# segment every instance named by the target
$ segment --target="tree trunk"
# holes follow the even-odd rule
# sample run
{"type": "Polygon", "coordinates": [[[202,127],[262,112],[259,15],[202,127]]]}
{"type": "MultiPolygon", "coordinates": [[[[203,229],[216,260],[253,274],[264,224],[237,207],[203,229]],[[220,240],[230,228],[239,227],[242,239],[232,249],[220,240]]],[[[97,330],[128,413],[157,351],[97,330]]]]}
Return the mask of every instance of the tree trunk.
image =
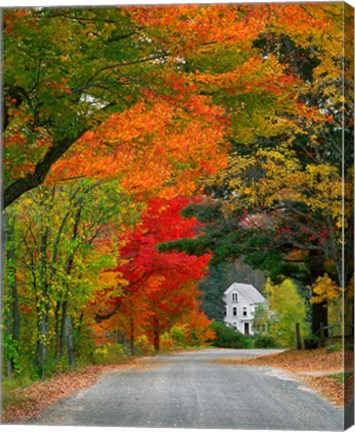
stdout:
{"type": "MultiPolygon", "coordinates": [[[[64,356],[65,348],[67,344],[68,352],[68,356],[71,367],[75,367],[74,352],[74,347],[72,333],[72,325],[71,318],[68,314],[68,298],[70,287],[68,282],[65,287],[64,298],[61,304],[62,308],[60,330],[60,343],[59,352],[61,357],[64,356]]],[[[74,241],[78,236],[79,230],[79,225],[81,217],[81,207],[76,212],[74,220],[72,240],[74,241]]],[[[69,255],[67,259],[66,266],[66,275],[70,276],[72,272],[74,265],[74,261],[75,253],[73,250],[69,255]]]]}
{"type": "Polygon", "coordinates": [[[41,185],[45,179],[52,165],[60,159],[76,140],[89,128],[83,126],[82,130],[78,131],[74,137],[64,137],[50,146],[43,158],[39,160],[32,171],[27,173],[26,175],[15,180],[3,190],[3,208],[5,209],[23,194],[41,185]]]}
{"type": "Polygon", "coordinates": [[[153,343],[155,351],[158,352],[160,351],[160,337],[159,324],[157,318],[154,318],[153,338],[153,343]]]}
{"type": "Polygon", "coordinates": [[[48,235],[49,231],[46,227],[41,237],[41,285],[42,287],[39,301],[41,306],[37,310],[39,320],[38,327],[38,331],[36,349],[36,365],[39,369],[40,377],[43,379],[45,375],[45,365],[48,355],[48,338],[49,316],[48,291],[47,268],[47,257],[48,235]]]}
{"type": "Polygon", "coordinates": [[[46,317],[44,312],[41,317],[40,324],[38,329],[38,333],[36,349],[36,364],[39,370],[39,375],[42,380],[45,376],[45,366],[48,354],[47,345],[48,336],[47,325],[46,317]]]}
{"type": "Polygon", "coordinates": [[[135,355],[135,332],[134,321],[133,316],[130,316],[130,352],[132,356],[135,355]]]}
{"type": "Polygon", "coordinates": [[[295,343],[297,351],[302,349],[302,342],[300,330],[300,325],[301,324],[297,323],[295,325],[295,343]]]}
{"type": "Polygon", "coordinates": [[[78,322],[75,328],[76,331],[78,335],[78,338],[81,334],[82,328],[84,320],[84,312],[82,311],[79,318],[78,322]]]}
{"type": "Polygon", "coordinates": [[[17,286],[16,263],[16,249],[14,235],[15,237],[15,217],[13,216],[8,218],[8,222],[6,225],[6,236],[4,232],[4,248],[6,243],[6,255],[9,293],[9,307],[7,323],[7,331],[11,339],[12,347],[7,363],[8,375],[11,379],[16,366],[15,359],[18,348],[18,343],[20,335],[20,325],[19,302],[19,298],[17,286]]]}
{"type": "Polygon", "coordinates": [[[66,330],[67,311],[67,307],[68,303],[66,298],[61,304],[61,316],[60,327],[59,350],[58,350],[61,357],[63,357],[65,352],[66,330]]]}
{"type": "Polygon", "coordinates": [[[72,322],[71,318],[67,313],[65,323],[67,344],[68,356],[69,363],[72,369],[76,368],[75,367],[75,353],[74,348],[73,329],[72,322]]]}
{"type": "Polygon", "coordinates": [[[129,355],[130,351],[128,346],[128,342],[126,333],[119,330],[117,330],[117,341],[118,343],[123,345],[125,355],[129,355]]]}
{"type": "Polygon", "coordinates": [[[61,327],[60,322],[61,324],[60,314],[61,302],[57,301],[55,309],[55,352],[54,357],[56,362],[57,361],[59,357],[61,344],[61,337],[60,331],[61,327]]]}
{"type": "MultiPolygon", "coordinates": [[[[312,323],[311,327],[313,335],[320,336],[321,322],[325,327],[328,326],[328,306],[326,301],[321,303],[312,303],[312,323]]],[[[325,271],[324,266],[324,256],[316,252],[311,251],[309,258],[309,270],[310,274],[308,284],[311,285],[315,282],[318,277],[323,275],[325,271]]],[[[328,333],[327,329],[325,329],[325,337],[327,337],[328,333]]]]}
{"type": "MultiPolygon", "coordinates": [[[[328,326],[328,317],[327,302],[322,302],[324,303],[320,303],[312,304],[312,334],[316,334],[319,338],[320,337],[321,325],[323,324],[324,327],[328,326]]],[[[324,336],[327,337],[328,335],[328,329],[324,328],[324,336]]]]}

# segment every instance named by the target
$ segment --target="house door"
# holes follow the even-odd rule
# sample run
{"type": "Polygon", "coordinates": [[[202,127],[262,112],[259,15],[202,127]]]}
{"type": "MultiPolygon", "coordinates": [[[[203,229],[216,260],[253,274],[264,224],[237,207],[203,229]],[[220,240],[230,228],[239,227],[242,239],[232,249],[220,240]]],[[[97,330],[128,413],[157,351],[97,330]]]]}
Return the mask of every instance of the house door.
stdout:
{"type": "Polygon", "coordinates": [[[244,324],[244,333],[245,335],[249,335],[250,333],[250,323],[246,322],[244,324]]]}

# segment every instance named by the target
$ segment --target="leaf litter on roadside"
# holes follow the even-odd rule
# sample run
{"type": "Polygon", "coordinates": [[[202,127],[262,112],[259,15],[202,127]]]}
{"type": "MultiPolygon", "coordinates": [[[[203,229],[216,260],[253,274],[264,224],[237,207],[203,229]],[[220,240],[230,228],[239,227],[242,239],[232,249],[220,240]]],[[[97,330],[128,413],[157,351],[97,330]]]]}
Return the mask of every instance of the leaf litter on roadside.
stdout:
{"type": "Polygon", "coordinates": [[[23,423],[38,416],[47,408],[62,398],[68,396],[73,392],[94,384],[102,373],[126,369],[136,366],[137,362],[133,361],[127,364],[105,365],[97,365],[89,366],[79,370],[63,373],[47,381],[41,382],[36,382],[25,388],[15,388],[10,391],[16,392],[16,402],[8,405],[2,413],[2,423],[23,423]]]}
{"type": "Polygon", "coordinates": [[[249,358],[234,358],[236,359],[224,358],[217,360],[225,364],[267,366],[284,369],[292,373],[294,373],[308,385],[337,406],[342,407],[349,402],[349,395],[352,395],[354,375],[352,370],[344,371],[344,364],[348,365],[353,364],[352,353],[346,352],[344,357],[344,352],[329,352],[324,348],[312,350],[290,350],[284,352],[249,358]]]}

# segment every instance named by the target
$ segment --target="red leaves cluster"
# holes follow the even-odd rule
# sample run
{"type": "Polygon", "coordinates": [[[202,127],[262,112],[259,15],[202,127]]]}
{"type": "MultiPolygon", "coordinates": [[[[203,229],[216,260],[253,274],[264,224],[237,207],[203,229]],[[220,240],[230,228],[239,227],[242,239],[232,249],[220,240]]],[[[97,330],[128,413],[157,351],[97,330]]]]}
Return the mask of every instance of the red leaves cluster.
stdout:
{"type": "Polygon", "coordinates": [[[139,332],[147,334],[153,339],[153,332],[160,334],[176,322],[184,314],[196,308],[198,304],[198,296],[197,283],[204,275],[211,256],[208,254],[198,257],[175,251],[159,253],[156,246],[162,242],[194,237],[199,224],[195,218],[185,219],[178,213],[190,202],[187,198],[179,197],[172,200],[152,199],[142,217],[141,222],[134,231],[126,233],[122,239],[125,244],[120,251],[120,258],[122,262],[116,269],[128,282],[128,286],[124,295],[116,298],[116,303],[120,303],[119,314],[119,324],[125,326],[128,334],[130,326],[134,324],[135,333],[139,332]]]}
{"type": "Polygon", "coordinates": [[[148,274],[158,274],[166,278],[165,284],[169,284],[168,278],[173,285],[181,285],[192,278],[196,280],[202,277],[204,269],[210,258],[209,254],[202,257],[190,256],[181,252],[158,253],[156,246],[161,242],[177,240],[183,238],[190,238],[194,236],[199,225],[195,218],[185,219],[178,213],[190,202],[186,198],[178,197],[172,200],[154,199],[149,202],[148,207],[141,220],[141,224],[131,233],[126,234],[124,240],[126,244],[121,251],[121,257],[130,261],[118,269],[133,283],[146,279],[148,274]]]}

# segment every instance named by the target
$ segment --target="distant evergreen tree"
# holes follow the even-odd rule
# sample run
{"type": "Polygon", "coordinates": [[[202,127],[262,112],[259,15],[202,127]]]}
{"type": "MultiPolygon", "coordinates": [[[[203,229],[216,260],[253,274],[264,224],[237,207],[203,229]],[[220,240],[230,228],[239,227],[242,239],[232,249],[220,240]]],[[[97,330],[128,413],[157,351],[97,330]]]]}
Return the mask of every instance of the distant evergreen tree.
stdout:
{"type": "Polygon", "coordinates": [[[223,263],[221,264],[210,266],[209,272],[209,276],[201,281],[199,285],[199,289],[202,294],[202,301],[201,308],[208,318],[223,322],[225,314],[225,304],[223,300],[223,293],[228,288],[229,280],[229,273],[234,263],[223,263]]]}

